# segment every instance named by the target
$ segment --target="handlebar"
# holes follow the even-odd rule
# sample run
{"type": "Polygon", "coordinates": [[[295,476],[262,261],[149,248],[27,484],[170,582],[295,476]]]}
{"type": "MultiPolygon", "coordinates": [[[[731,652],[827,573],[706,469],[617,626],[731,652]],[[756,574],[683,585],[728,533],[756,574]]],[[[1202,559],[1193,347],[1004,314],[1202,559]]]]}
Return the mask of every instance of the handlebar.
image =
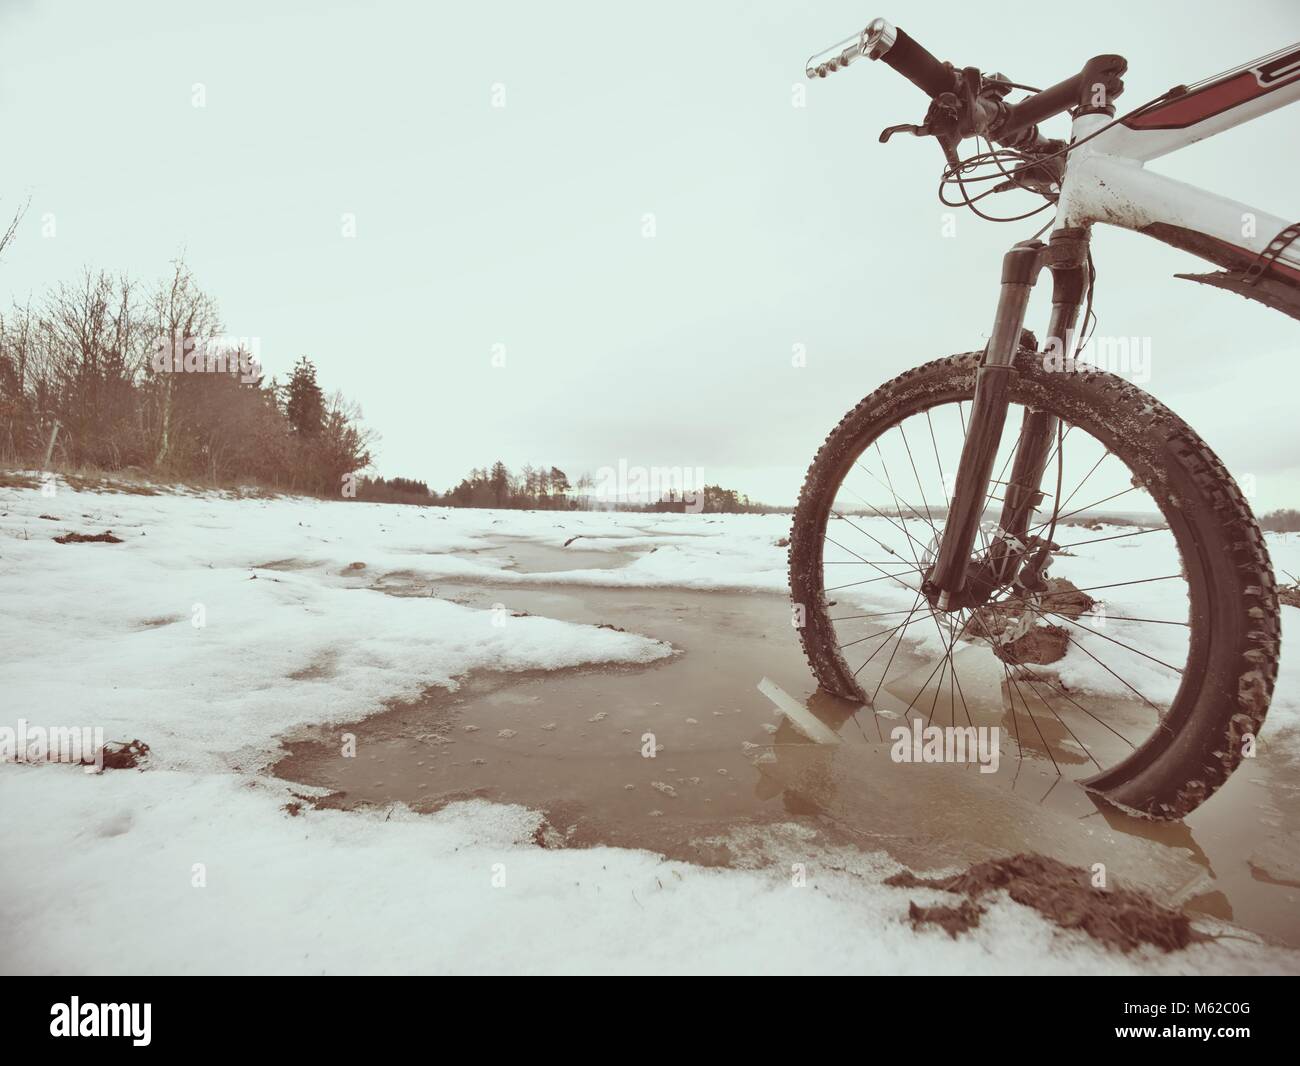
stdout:
{"type": "Polygon", "coordinates": [[[955,78],[954,69],[940,61],[902,30],[882,18],[876,18],[859,33],[810,58],[805,66],[808,78],[825,77],[864,56],[870,59],[880,59],[911,81],[930,96],[934,97],[953,89],[955,78]]]}
{"type": "MultiPolygon", "coordinates": [[[[893,28],[894,38],[891,45],[882,52],[880,59],[893,69],[905,77],[929,96],[934,97],[953,90],[956,74],[951,66],[941,62],[901,29],[893,28]]],[[[880,18],[871,24],[882,23],[884,27],[890,25],[880,18]]]]}
{"type": "Polygon", "coordinates": [[[996,135],[1000,138],[1005,138],[1084,103],[1084,94],[1090,94],[1096,86],[1104,88],[1100,98],[1093,103],[1100,108],[1110,106],[1110,101],[1122,91],[1123,83],[1121,79],[1127,68],[1127,61],[1119,55],[1100,55],[1089,60],[1079,73],[1008,107],[997,126],[996,135]]]}
{"type": "MultiPolygon", "coordinates": [[[[961,136],[983,133],[1000,141],[1010,140],[1057,114],[1085,105],[1113,114],[1112,99],[1122,91],[1126,61],[1118,55],[1101,55],[1089,60],[1078,74],[1009,106],[1000,100],[1008,89],[981,91],[962,123],[961,136]],[[1098,86],[1102,88],[1100,99],[1090,99],[1098,86]]],[[[808,78],[823,78],[863,57],[881,60],[909,80],[933,99],[951,92],[962,107],[964,74],[980,82],[978,70],[960,71],[950,63],[941,62],[910,36],[881,17],[876,19],[858,34],[810,58],[805,66],[808,78]]]]}

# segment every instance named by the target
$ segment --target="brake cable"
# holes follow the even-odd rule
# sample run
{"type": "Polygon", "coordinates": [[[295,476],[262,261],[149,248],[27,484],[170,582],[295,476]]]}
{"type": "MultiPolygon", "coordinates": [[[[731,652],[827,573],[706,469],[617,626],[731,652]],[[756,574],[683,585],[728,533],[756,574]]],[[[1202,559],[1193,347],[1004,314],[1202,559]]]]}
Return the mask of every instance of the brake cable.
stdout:
{"type": "MultiPolygon", "coordinates": [[[[1186,86],[1179,85],[1113,119],[1087,135],[1043,156],[1031,157],[1011,149],[995,149],[989,140],[990,149],[963,160],[951,160],[944,169],[939,189],[939,199],[944,206],[953,207],[965,206],[982,219],[995,222],[1019,221],[1037,214],[1050,204],[1020,215],[1008,218],[997,218],[975,209],[973,204],[999,190],[991,188],[971,198],[966,189],[966,185],[1003,178],[1011,181],[1027,191],[1038,192],[1025,186],[1018,180],[1017,175],[1050,160],[1067,156],[1072,151],[1116,125],[1141,114],[1172,97],[1186,93],[1186,86]],[[969,175],[964,172],[990,162],[997,166],[998,174],[969,175]],[[944,187],[956,183],[962,194],[962,202],[948,201],[944,195],[944,187]],[[1008,172],[1001,164],[1001,160],[1009,157],[1022,160],[1021,165],[1008,172]]],[[[976,134],[977,145],[981,137],[976,134]]]]}
{"type": "MultiPolygon", "coordinates": [[[[949,207],[968,207],[978,218],[994,222],[1015,222],[1034,216],[1053,205],[1054,201],[1045,197],[1046,202],[1037,208],[1013,217],[995,217],[975,208],[974,204],[998,190],[990,189],[971,197],[965,188],[967,184],[1003,176],[1027,191],[1038,192],[1024,185],[1002,166],[1002,158],[1026,159],[1022,154],[1006,148],[993,148],[990,143],[990,149],[947,166],[941,179],[938,195],[941,203],[949,207]],[[965,176],[964,172],[989,162],[998,167],[999,175],[987,175],[965,176]],[[956,184],[962,196],[962,201],[948,201],[944,194],[945,185],[956,184]]],[[[976,135],[977,144],[981,138],[976,135]]]]}

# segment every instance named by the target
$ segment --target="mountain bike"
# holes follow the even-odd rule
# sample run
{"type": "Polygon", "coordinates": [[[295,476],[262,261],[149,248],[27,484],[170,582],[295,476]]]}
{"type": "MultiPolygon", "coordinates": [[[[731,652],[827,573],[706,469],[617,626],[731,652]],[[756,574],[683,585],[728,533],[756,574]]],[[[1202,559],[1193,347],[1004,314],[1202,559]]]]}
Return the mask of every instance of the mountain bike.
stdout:
{"type": "Polygon", "coordinates": [[[1049,225],[1005,253],[993,325],[985,348],[911,368],[865,398],[831,432],[810,466],[795,513],[789,555],[794,621],[820,687],[870,707],[881,740],[896,720],[966,727],[1000,725],[1018,755],[1123,809],[1154,818],[1181,818],[1213,794],[1254,747],[1275,686],[1280,632],[1278,597],[1265,541],[1241,490],[1212,450],[1179,416],[1089,353],[1096,272],[1089,235],[1098,222],[1135,230],[1197,255],[1222,269],[1190,277],[1300,319],[1300,225],[1155,173],[1143,164],[1300,99],[1300,46],[1293,45],[1192,85],[1180,85],[1117,117],[1127,62],[1118,55],[1095,56],[1075,75],[1043,90],[939,60],[902,30],[881,19],[808,61],[807,75],[820,80],[866,57],[893,68],[931,97],[923,122],[887,128],[880,142],[902,133],[935,138],[946,156],[939,198],[988,218],[987,198],[1019,189],[1045,201],[1035,210],[1055,210],[1049,225]],[[1043,344],[1024,326],[1031,291],[1044,268],[1051,273],[1051,310],[1043,344]],[[1072,120],[1068,140],[1046,137],[1039,125],[1067,112],[1072,120]],[[961,159],[958,148],[972,138],[977,152],[961,159]]]}

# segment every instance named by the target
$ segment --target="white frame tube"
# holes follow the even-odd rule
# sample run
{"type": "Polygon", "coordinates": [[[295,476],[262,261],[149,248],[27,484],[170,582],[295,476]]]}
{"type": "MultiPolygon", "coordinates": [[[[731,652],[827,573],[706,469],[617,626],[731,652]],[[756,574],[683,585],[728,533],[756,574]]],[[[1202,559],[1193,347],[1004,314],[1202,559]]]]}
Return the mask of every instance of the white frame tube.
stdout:
{"type": "MultiPolygon", "coordinates": [[[[1260,254],[1276,234],[1293,222],[1144,168],[1144,163],[1248,121],[1300,99],[1300,77],[1268,93],[1229,108],[1192,125],[1174,129],[1139,129],[1120,124],[1112,125],[1068,154],[1060,196],[1056,229],[1102,223],[1139,231],[1153,224],[1162,223],[1201,233],[1252,255],[1260,254]]],[[[1079,141],[1115,121],[1105,115],[1091,114],[1078,117],[1072,125],[1072,141],[1079,141]]],[[[1294,245],[1280,256],[1280,262],[1300,269],[1300,247],[1294,245]]],[[[1253,70],[1262,61],[1256,61],[1216,80],[1253,70]]]]}

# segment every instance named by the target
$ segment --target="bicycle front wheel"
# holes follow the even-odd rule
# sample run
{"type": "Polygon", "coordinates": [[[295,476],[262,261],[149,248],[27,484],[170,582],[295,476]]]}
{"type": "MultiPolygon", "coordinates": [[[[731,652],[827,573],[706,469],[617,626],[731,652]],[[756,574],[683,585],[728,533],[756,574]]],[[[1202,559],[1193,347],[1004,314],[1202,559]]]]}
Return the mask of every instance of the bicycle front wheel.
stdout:
{"type": "Polygon", "coordinates": [[[974,395],[979,353],[952,356],[909,371],[869,395],[832,431],[809,469],[796,511],[789,550],[791,588],[805,653],[823,689],[870,705],[878,722],[905,717],[939,725],[1001,725],[1016,756],[1040,759],[1122,807],[1153,817],[1180,818],[1211,796],[1246,755],[1265,718],[1276,675],[1280,625],[1275,585],[1264,540],[1240,490],[1212,451],[1178,416],[1128,381],[1091,368],[1052,373],[1034,352],[1022,351],[973,563],[988,552],[1023,410],[1047,411],[1061,420],[1041,488],[1045,496],[1032,524],[1049,568],[1033,589],[1010,583],[993,589],[981,604],[940,612],[921,588],[938,546],[974,395]]]}

